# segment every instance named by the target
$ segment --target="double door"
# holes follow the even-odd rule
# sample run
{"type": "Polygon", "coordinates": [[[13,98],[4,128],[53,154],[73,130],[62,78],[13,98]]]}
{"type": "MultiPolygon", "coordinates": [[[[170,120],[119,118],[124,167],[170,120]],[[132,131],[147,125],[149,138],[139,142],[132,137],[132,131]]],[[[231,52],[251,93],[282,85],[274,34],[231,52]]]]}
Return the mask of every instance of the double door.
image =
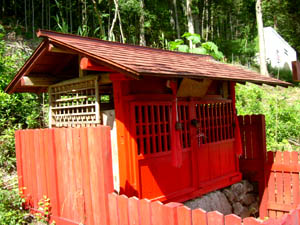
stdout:
{"type": "Polygon", "coordinates": [[[171,102],[131,102],[131,112],[133,124],[131,131],[133,136],[132,151],[135,164],[132,170],[135,182],[133,186],[136,190],[138,197],[166,201],[181,201],[214,189],[229,185],[234,179],[238,174],[237,160],[234,147],[234,116],[231,99],[222,101],[178,101],[176,113],[177,113],[176,119],[171,111],[175,109],[171,102]],[[175,138],[179,138],[180,148],[175,150],[179,152],[182,164],[178,167],[174,167],[173,158],[172,142],[176,141],[175,138]],[[174,136],[172,131],[174,118],[179,126],[178,134],[174,136]]]}

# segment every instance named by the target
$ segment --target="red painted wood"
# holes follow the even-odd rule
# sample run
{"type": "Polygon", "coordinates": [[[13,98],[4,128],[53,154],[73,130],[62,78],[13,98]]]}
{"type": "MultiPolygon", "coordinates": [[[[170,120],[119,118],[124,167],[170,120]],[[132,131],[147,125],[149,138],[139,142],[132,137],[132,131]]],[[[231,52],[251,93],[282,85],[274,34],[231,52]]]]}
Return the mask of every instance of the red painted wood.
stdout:
{"type": "Polygon", "coordinates": [[[160,225],[161,223],[161,222],[163,215],[163,204],[161,202],[157,201],[151,203],[151,225],[160,225]]]}
{"type": "MultiPolygon", "coordinates": [[[[82,171],[77,171],[82,174],[83,174],[83,179],[82,182],[83,182],[84,194],[85,207],[86,211],[85,213],[86,217],[86,221],[84,221],[88,224],[95,224],[93,215],[94,213],[92,205],[92,198],[93,198],[90,187],[91,183],[91,181],[90,176],[85,176],[84,174],[92,174],[92,172],[90,168],[89,157],[88,139],[87,130],[86,128],[80,128],[80,135],[81,143],[80,141],[81,157],[81,164],[82,171]]],[[[110,224],[114,225],[114,223],[110,224]]],[[[112,198],[115,196],[111,197],[112,198]]]]}
{"type": "MultiPolygon", "coordinates": [[[[112,193],[108,195],[109,203],[109,215],[110,225],[119,225],[120,223],[119,217],[118,202],[118,195],[114,193],[112,193]]],[[[95,225],[97,224],[93,223],[91,223],[95,225]]]]}
{"type": "Polygon", "coordinates": [[[192,210],[192,219],[193,225],[207,225],[207,215],[206,211],[203,210],[199,208],[199,209],[192,210]]]}
{"type": "Polygon", "coordinates": [[[242,223],[242,219],[236,215],[232,214],[228,215],[226,215],[225,218],[225,225],[241,225],[242,223]]]}
{"type": "Polygon", "coordinates": [[[122,195],[117,198],[118,204],[119,216],[119,220],[122,225],[129,225],[129,221],[128,208],[128,198],[124,195],[122,195]]]}
{"type": "Polygon", "coordinates": [[[140,199],[140,205],[141,221],[141,225],[152,225],[152,217],[151,204],[150,200],[146,199],[142,199],[141,201],[140,199]]]}
{"type": "Polygon", "coordinates": [[[180,203],[170,202],[172,203],[165,204],[163,208],[163,215],[161,223],[164,224],[173,225],[177,225],[178,223],[178,217],[177,208],[183,205],[180,203]]]}
{"type": "Polygon", "coordinates": [[[224,225],[224,215],[216,211],[212,211],[214,212],[208,212],[207,215],[207,219],[208,223],[206,224],[211,225],[224,225]]]}
{"type": "Polygon", "coordinates": [[[139,199],[135,197],[133,197],[128,199],[128,209],[129,221],[129,225],[140,225],[140,216],[141,218],[140,212],[139,199]]]}
{"type": "Polygon", "coordinates": [[[181,206],[177,208],[177,214],[178,224],[183,225],[192,225],[192,213],[191,209],[190,209],[185,206],[181,206]]]}
{"type": "Polygon", "coordinates": [[[259,221],[252,217],[247,217],[249,218],[244,218],[243,221],[243,225],[256,225],[263,224],[263,223],[259,221]]]}

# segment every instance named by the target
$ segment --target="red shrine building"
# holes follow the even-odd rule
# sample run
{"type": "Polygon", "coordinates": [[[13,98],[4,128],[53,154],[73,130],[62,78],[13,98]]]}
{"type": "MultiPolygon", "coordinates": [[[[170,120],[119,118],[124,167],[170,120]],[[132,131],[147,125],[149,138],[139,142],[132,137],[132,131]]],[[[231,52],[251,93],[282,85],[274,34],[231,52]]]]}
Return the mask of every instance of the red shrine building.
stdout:
{"type": "Polygon", "coordinates": [[[37,34],[43,40],[6,89],[7,93],[24,92],[41,93],[46,92],[49,96],[49,127],[55,128],[64,127],[76,127],[104,125],[111,126],[111,139],[113,156],[115,188],[120,194],[163,201],[183,201],[232,184],[241,180],[239,157],[242,151],[241,140],[235,104],[235,83],[251,82],[257,84],[288,86],[289,83],[261,75],[250,70],[216,61],[211,56],[176,52],[130,45],[50,31],[40,30],[37,34]]]}

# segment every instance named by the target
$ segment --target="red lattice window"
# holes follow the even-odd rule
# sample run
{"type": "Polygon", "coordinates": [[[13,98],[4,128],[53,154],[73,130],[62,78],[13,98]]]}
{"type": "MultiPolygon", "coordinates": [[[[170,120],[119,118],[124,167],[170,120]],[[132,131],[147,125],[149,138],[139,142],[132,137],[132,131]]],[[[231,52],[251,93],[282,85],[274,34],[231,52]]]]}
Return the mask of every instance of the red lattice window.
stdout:
{"type": "Polygon", "coordinates": [[[181,124],[180,137],[181,135],[181,144],[183,148],[186,148],[191,147],[191,143],[190,128],[191,122],[190,118],[189,105],[185,103],[179,102],[178,105],[177,110],[178,116],[178,120],[181,124]]]}
{"type": "Polygon", "coordinates": [[[145,155],[150,154],[170,151],[170,133],[171,117],[172,105],[168,103],[157,103],[153,104],[149,103],[134,103],[135,121],[135,130],[136,138],[138,149],[138,155],[142,154],[145,155]]]}
{"type": "Polygon", "coordinates": [[[221,141],[234,138],[234,118],[232,105],[232,101],[225,101],[223,102],[201,103],[195,105],[197,119],[200,123],[199,135],[201,136],[201,143],[203,144],[221,141]]]}

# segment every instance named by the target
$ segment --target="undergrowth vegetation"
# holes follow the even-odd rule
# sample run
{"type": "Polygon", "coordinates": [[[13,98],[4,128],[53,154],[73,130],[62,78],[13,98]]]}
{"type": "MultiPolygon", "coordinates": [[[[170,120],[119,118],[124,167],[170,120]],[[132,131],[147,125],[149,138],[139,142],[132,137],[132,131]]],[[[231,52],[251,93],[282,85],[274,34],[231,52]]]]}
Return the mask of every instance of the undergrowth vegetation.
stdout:
{"type": "Polygon", "coordinates": [[[267,146],[268,150],[300,150],[300,119],[299,115],[300,109],[300,87],[291,87],[287,88],[266,86],[260,86],[253,84],[248,84],[244,85],[237,85],[236,92],[236,104],[238,115],[265,114],[266,126],[267,146]]]}
{"type": "Polygon", "coordinates": [[[20,197],[19,192],[17,180],[17,176],[15,175],[9,175],[5,173],[4,173],[1,168],[0,173],[0,225],[17,225],[26,224],[30,221],[26,221],[28,217],[28,212],[22,208],[23,199],[20,197]]]}

